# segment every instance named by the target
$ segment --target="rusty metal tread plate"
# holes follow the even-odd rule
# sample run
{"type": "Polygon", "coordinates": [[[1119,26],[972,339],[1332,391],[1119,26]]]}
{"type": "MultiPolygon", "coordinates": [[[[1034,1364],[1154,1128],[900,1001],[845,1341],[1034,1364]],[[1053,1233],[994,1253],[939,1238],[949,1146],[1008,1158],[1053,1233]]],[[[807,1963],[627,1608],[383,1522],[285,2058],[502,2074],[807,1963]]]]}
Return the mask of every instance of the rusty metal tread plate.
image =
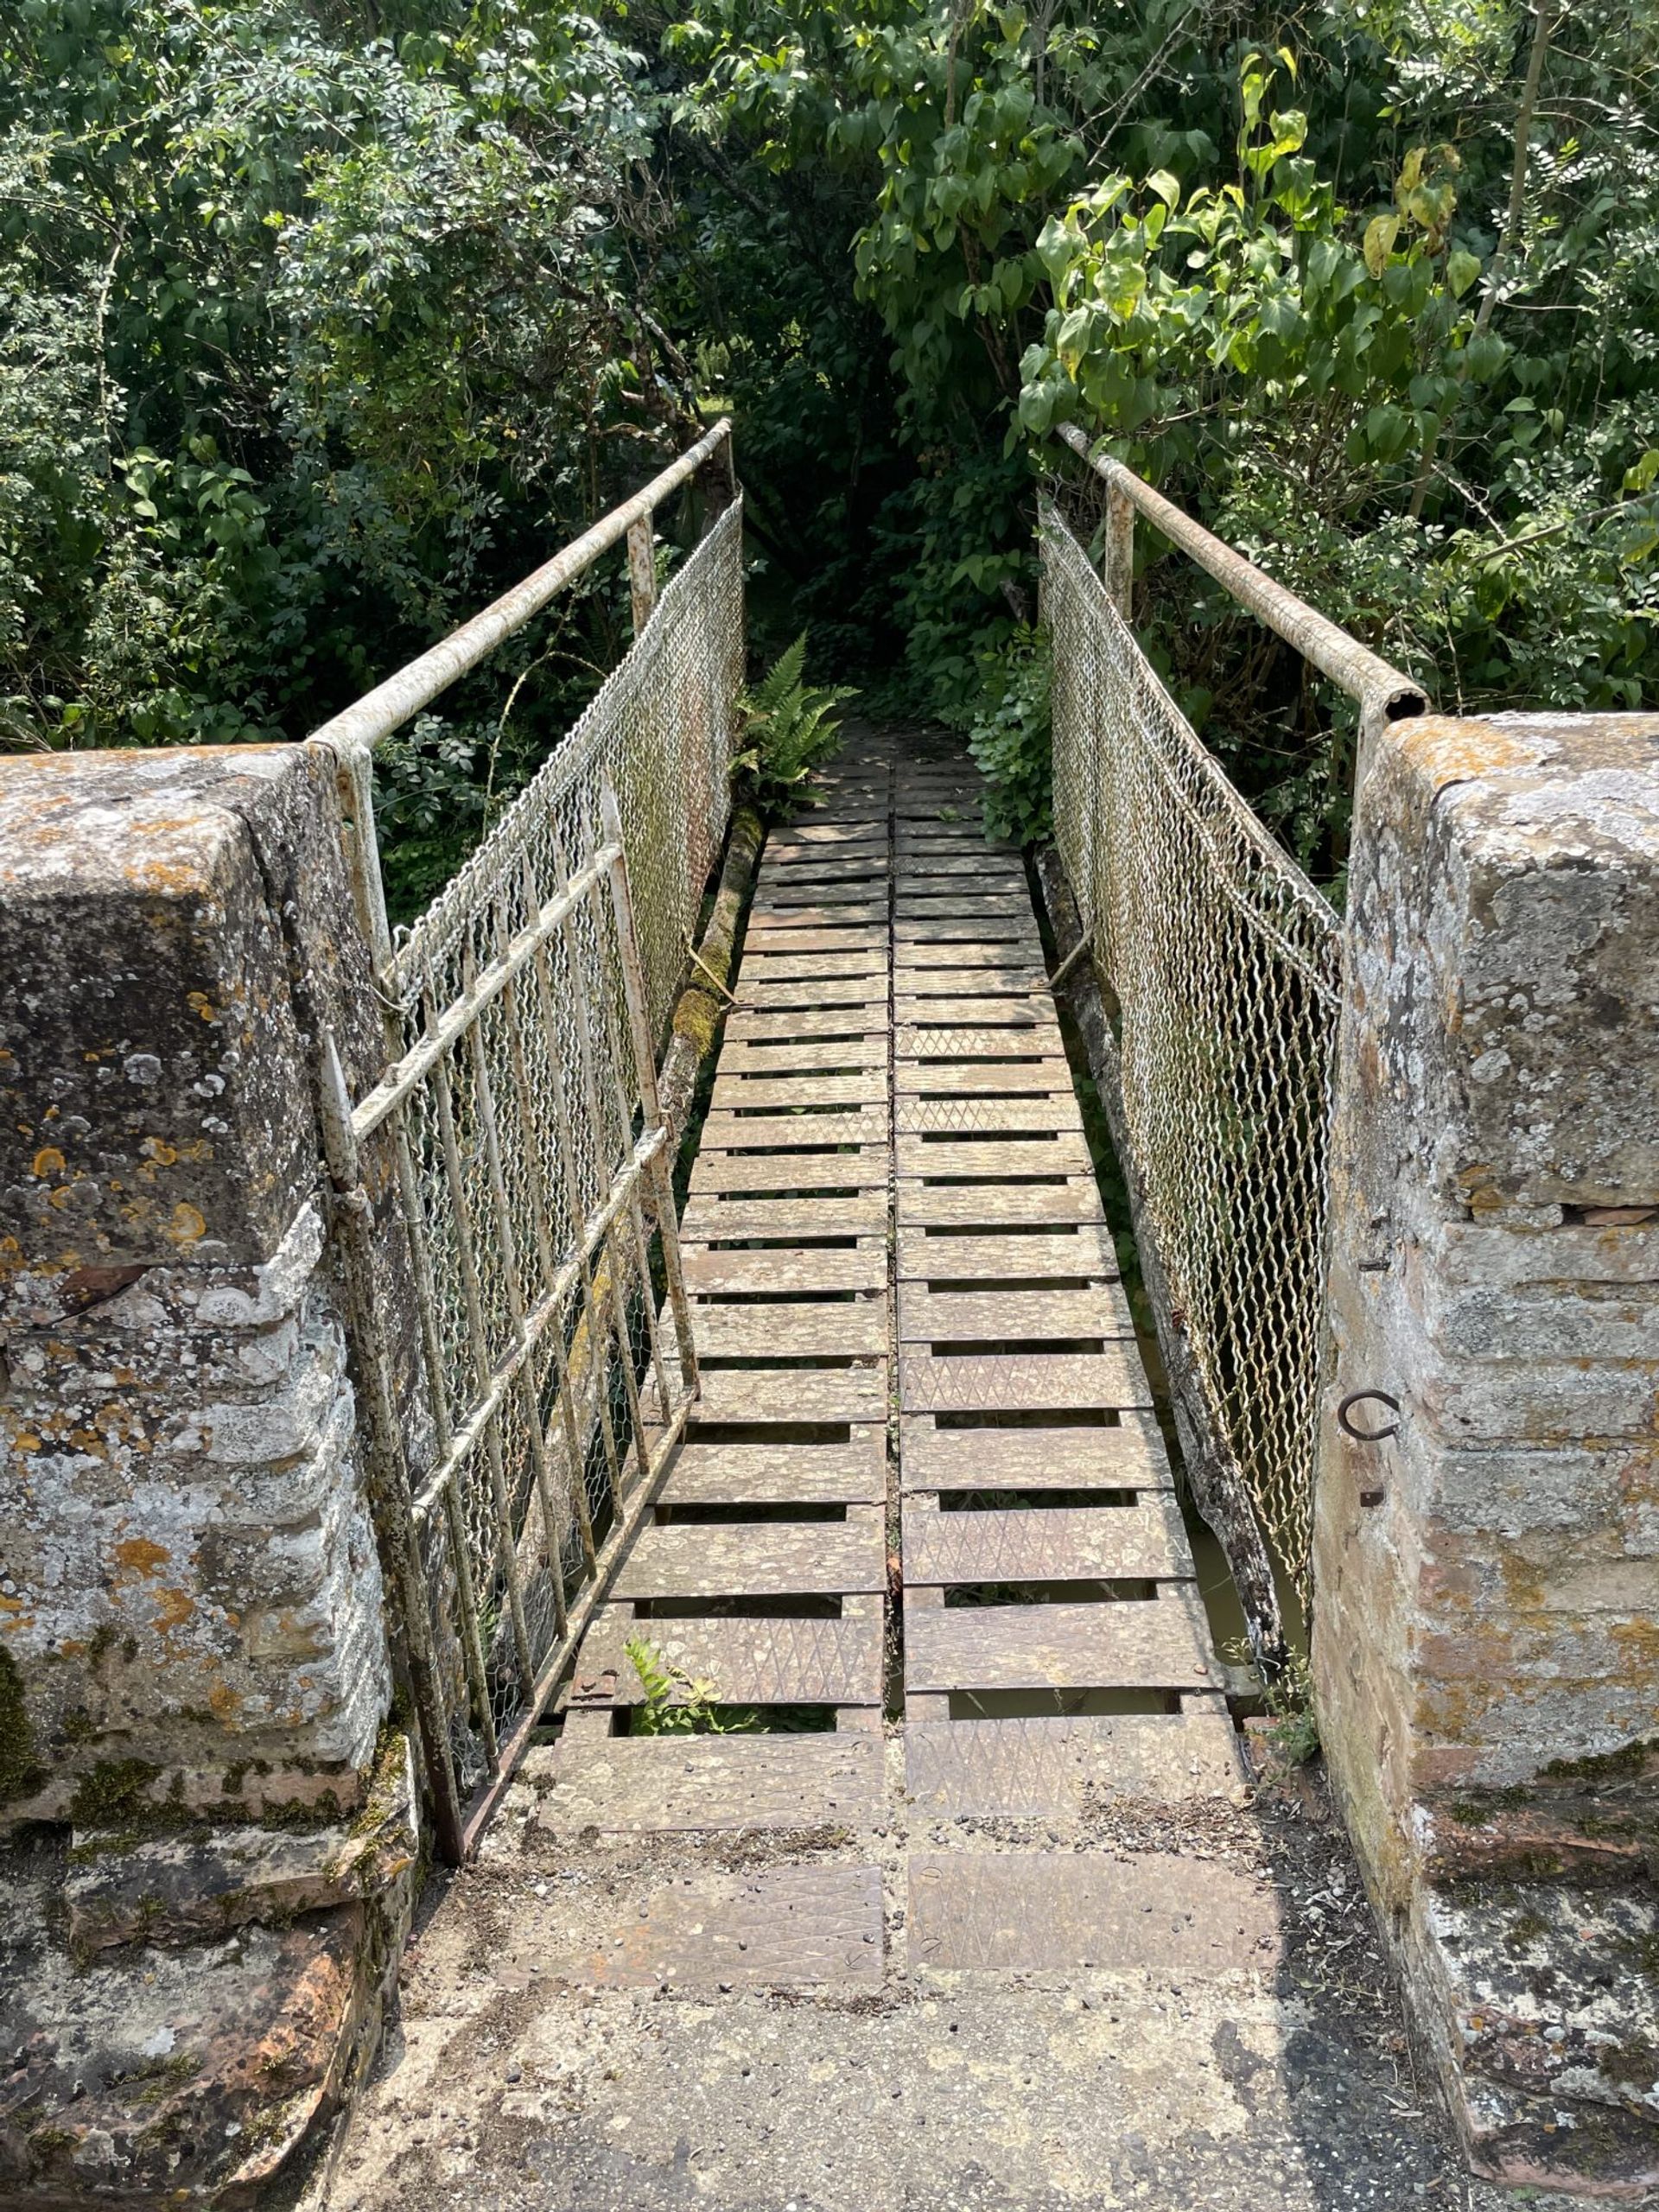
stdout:
{"type": "Polygon", "coordinates": [[[888,1317],[886,1300],[873,1298],[859,1300],[829,1300],[752,1304],[694,1304],[693,1338],[701,1359],[782,1357],[871,1357],[886,1355],[888,1340],[888,1317]]]}
{"type": "Polygon", "coordinates": [[[1016,1136],[1005,1132],[987,1138],[976,1132],[901,1133],[896,1142],[896,1170],[903,1177],[977,1176],[996,1178],[1014,1173],[1080,1175],[1092,1173],[1092,1160],[1080,1128],[1016,1136]]]}
{"type": "Polygon", "coordinates": [[[907,1498],[903,1515],[903,1571],[906,1587],[1090,1580],[1179,1580],[1196,1573],[1172,1493],[1154,1491],[1134,1506],[941,1512],[932,1502],[907,1498]]]}
{"type": "Polygon", "coordinates": [[[880,1815],[884,1783],[882,1744],[877,1735],[819,1734],[588,1738],[554,1752],[554,1786],[539,1805],[538,1826],[571,1836],[590,1827],[610,1833],[673,1833],[706,1829],[793,1828],[874,1822],[880,1815]]]}
{"type": "Polygon", "coordinates": [[[735,1073],[717,1070],[712,1100],[713,1109],[721,1112],[764,1109],[769,1111],[786,1111],[800,1104],[851,1107],[887,1103],[886,1069],[874,1066],[841,1076],[806,1073],[794,1075],[735,1073]]]}
{"type": "Polygon", "coordinates": [[[1046,1277],[1114,1279],[1119,1274],[1116,1250],[1103,1219],[1084,1219],[1068,1230],[1053,1225],[1036,1233],[1007,1232],[964,1235],[901,1227],[898,1237],[899,1274],[900,1281],[1028,1280],[1046,1277]]]}
{"type": "Polygon", "coordinates": [[[1154,1415],[1126,1412],[1116,1425],[1096,1426],[938,1428],[931,1416],[906,1417],[900,1423],[900,1474],[905,1491],[966,1491],[1008,1490],[1021,1492],[1072,1489],[1166,1490],[1173,1487],[1172,1469],[1154,1415]]]}
{"type": "Polygon", "coordinates": [[[886,1192],[862,1192],[853,1195],[764,1199],[741,1196],[692,1198],[681,1224],[682,1239],[688,1243],[717,1243],[761,1238],[789,1243],[823,1236],[861,1236],[883,1234],[887,1227],[887,1206],[886,1192]]]}
{"type": "Polygon", "coordinates": [[[931,1225],[975,1227],[1011,1224],[1103,1222],[1101,1201],[1092,1178],[1079,1177],[1056,1183],[1028,1180],[959,1185],[901,1177],[897,1183],[898,1220],[901,1228],[931,1225]]]}
{"type": "Polygon", "coordinates": [[[1272,1885],[1219,1864],[1161,1853],[1123,1857],[1102,1853],[911,1853],[908,1864],[908,1955],[912,1967],[944,1971],[1148,1971],[1198,1977],[1253,1969],[1267,1974],[1277,1967],[1281,1949],[1279,1910],[1272,1885]]]}
{"type": "Polygon", "coordinates": [[[897,1096],[945,1100],[1016,1095],[1044,1098],[1056,1096],[1074,1103],[1070,1067],[1062,1056],[1031,1059],[919,1064],[899,1061],[893,1068],[893,1087],[897,1096]]]}
{"type": "Polygon", "coordinates": [[[627,1640],[641,1636],[695,1680],[711,1682],[719,1702],[744,1705],[880,1706],[883,1695],[883,1630],[880,1602],[863,1600],[864,1609],[828,1619],[731,1615],[639,1621],[630,1604],[601,1607],[579,1652],[570,1696],[572,1707],[632,1706],[645,1702],[645,1690],[625,1649],[627,1640]]]}
{"type": "Polygon", "coordinates": [[[690,1505],[855,1503],[883,1502],[886,1491],[886,1460],[883,1432],[873,1426],[855,1430],[851,1442],[831,1444],[720,1444],[690,1441],[683,1446],[656,1496],[658,1506],[690,1505]]]}
{"type": "Polygon", "coordinates": [[[1179,1713],[912,1722],[904,1730],[905,1787],[915,1811],[925,1816],[1028,1819],[1062,1817],[1080,1809],[1085,1789],[1095,1798],[1123,1797],[1171,1802],[1203,1797],[1237,1798],[1243,1794],[1244,1777],[1232,1725],[1222,1699],[1193,1701],[1179,1713]]]}
{"type": "Polygon", "coordinates": [[[895,1105],[896,1128],[904,1136],[938,1132],[964,1137],[990,1137],[1001,1132],[1017,1134],[1074,1132],[1081,1123],[1075,1097],[1068,1092],[1023,1096],[925,1097],[902,1092],[895,1105]]]}
{"type": "Polygon", "coordinates": [[[1010,1338],[1058,1339],[1102,1337],[1133,1339],[1134,1325],[1127,1297],[1119,1283],[1095,1284],[1084,1288],[1009,1289],[992,1281],[975,1292],[938,1294],[913,1282],[905,1282],[899,1292],[899,1338],[906,1343],[1005,1341],[1010,1338]]]}
{"type": "Polygon", "coordinates": [[[912,1060],[952,1062],[959,1059],[1038,1058],[1064,1058],[1064,1046],[1058,1023],[1051,1020],[1023,1025],[984,1026],[942,1021],[904,1024],[893,1029],[894,1056],[912,1060]]]}
{"type": "Polygon", "coordinates": [[[1207,1630],[1198,1598],[1179,1584],[1154,1599],[906,1609],[906,1688],[938,1692],[1058,1689],[1216,1690],[1223,1685],[1217,1662],[1209,1656],[1207,1630]]]}
{"type": "Polygon", "coordinates": [[[886,1255],[874,1236],[850,1249],[807,1246],[718,1250],[687,1244],[681,1257],[687,1287],[692,1297],[738,1296],[786,1291],[810,1294],[879,1291],[885,1284],[886,1255]]]}
{"type": "Polygon", "coordinates": [[[709,1426],[749,1423],[865,1423],[884,1420],[887,1410],[886,1361],[847,1367],[790,1368],[705,1368],[701,1376],[700,1395],[693,1411],[693,1425],[709,1426]]]}
{"type": "MultiPolygon", "coordinates": [[[[691,1195],[779,1194],[836,1189],[869,1190],[886,1187],[888,1177],[888,1151],[884,1145],[869,1145],[820,1151],[794,1149],[759,1152],[703,1152],[696,1160],[690,1182],[691,1195]]],[[[800,1132],[803,1139],[810,1138],[810,1130],[800,1132]]]]}
{"type": "Polygon", "coordinates": [[[746,1874],[686,1878],[650,1895],[644,1906],[632,1905],[594,1950],[555,1955],[544,1969],[554,1980],[594,1987],[814,1986],[841,1981],[878,1986],[883,1971],[880,1872],[878,1867],[825,1864],[772,1867],[746,1874]]]}
{"type": "Polygon", "coordinates": [[[906,1414],[1152,1408],[1152,1390],[1134,1340],[1108,1339],[1101,1353],[1045,1353],[1017,1349],[993,1352],[937,1356],[912,1345],[901,1358],[901,1410],[906,1414]]]}
{"type": "Polygon", "coordinates": [[[712,1112],[705,1118],[701,1140],[702,1151],[733,1153],[776,1150],[802,1144],[887,1144],[889,1117],[886,1105],[865,1105],[827,1113],[803,1108],[791,1113],[770,1114],[712,1112]]]}
{"type": "Polygon", "coordinates": [[[885,1540],[880,1518],[872,1508],[864,1508],[860,1517],[841,1522],[694,1523],[642,1528],[618,1569],[611,1594],[616,1600],[631,1602],[671,1598],[735,1599],[777,1596],[834,1596],[882,1591],[886,1580],[885,1540]]]}

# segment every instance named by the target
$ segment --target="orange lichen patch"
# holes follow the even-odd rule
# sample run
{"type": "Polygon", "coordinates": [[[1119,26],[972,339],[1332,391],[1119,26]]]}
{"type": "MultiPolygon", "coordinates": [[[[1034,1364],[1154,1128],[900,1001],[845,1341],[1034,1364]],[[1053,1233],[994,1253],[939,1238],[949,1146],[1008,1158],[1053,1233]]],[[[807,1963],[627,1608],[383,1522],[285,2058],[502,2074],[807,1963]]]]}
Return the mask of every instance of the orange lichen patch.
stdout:
{"type": "Polygon", "coordinates": [[[141,1154],[157,1166],[170,1166],[175,1163],[178,1158],[177,1149],[162,1138],[151,1136],[143,1140],[139,1147],[141,1154]]]}
{"type": "Polygon", "coordinates": [[[211,1022],[217,1018],[217,1010],[207,995],[200,990],[194,990],[188,994],[187,1002],[204,1020],[211,1022]]]}
{"type": "Polygon", "coordinates": [[[194,1599],[183,1588],[169,1586],[157,1592],[154,1624],[163,1636],[182,1624],[194,1614],[196,1609],[194,1599]]]}
{"type": "Polygon", "coordinates": [[[243,1702],[240,1694],[225,1682],[215,1683],[208,1695],[208,1707],[220,1720],[228,1722],[237,1715],[243,1702]]]}
{"type": "Polygon", "coordinates": [[[1494,772],[1536,766],[1547,755],[1547,749],[1535,739],[1529,740],[1481,720],[1427,715],[1392,724],[1389,735],[1402,758],[1439,792],[1451,785],[1477,779],[1494,772]]]}
{"type": "Polygon", "coordinates": [[[194,1244],[206,1235],[207,1224],[205,1217],[197,1208],[181,1200],[175,1207],[165,1232],[170,1242],[183,1245],[194,1244]]]}
{"type": "Polygon", "coordinates": [[[54,1147],[42,1147],[35,1155],[32,1164],[32,1172],[35,1176],[43,1178],[50,1174],[64,1173],[67,1161],[61,1151],[54,1147]]]}
{"type": "Polygon", "coordinates": [[[124,1540],[114,1546],[114,1557],[125,1568],[134,1573],[146,1577],[152,1575],[161,1565],[168,1562],[172,1557],[171,1551],[147,1538],[137,1537],[124,1540]]]}

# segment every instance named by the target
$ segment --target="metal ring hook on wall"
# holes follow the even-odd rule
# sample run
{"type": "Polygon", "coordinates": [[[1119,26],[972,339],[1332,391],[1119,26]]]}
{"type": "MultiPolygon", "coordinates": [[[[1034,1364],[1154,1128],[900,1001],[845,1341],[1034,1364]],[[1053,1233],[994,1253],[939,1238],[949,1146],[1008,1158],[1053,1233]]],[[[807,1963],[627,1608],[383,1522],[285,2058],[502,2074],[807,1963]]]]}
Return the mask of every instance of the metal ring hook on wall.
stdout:
{"type": "Polygon", "coordinates": [[[1364,1429],[1356,1427],[1351,1418],[1351,1408],[1368,1402],[1378,1402],[1397,1415],[1402,1410],[1399,1401],[1387,1392],[1376,1389],[1363,1389],[1349,1394],[1341,1401],[1337,1409],[1338,1424],[1346,1436],[1363,1443],[1376,1443],[1399,1434],[1401,1422],[1397,1420],[1374,1429],[1364,1429]]]}

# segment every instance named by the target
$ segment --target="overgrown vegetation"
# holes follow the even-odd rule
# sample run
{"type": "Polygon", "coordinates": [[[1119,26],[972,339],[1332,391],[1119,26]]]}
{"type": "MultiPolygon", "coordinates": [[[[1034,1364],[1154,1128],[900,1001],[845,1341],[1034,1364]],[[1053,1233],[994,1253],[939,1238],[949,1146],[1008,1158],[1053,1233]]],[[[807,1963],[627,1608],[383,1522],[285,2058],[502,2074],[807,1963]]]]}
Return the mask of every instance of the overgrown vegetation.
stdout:
{"type": "MultiPolygon", "coordinates": [[[[39,747],[297,736],[576,531],[721,408],[736,412],[762,658],[807,628],[814,674],[859,683],[873,709],[946,715],[1000,764],[1012,834],[1041,822],[1032,510],[1057,423],[1079,422],[1334,617],[1423,678],[1443,705],[1628,708],[1651,693],[1659,646],[1659,7],[1646,0],[1326,0],[1298,8],[959,0],[652,0],[583,15],[524,0],[16,0],[0,35],[0,743],[39,747]]],[[[1329,878],[1343,862],[1351,735],[1303,668],[1142,533],[1138,613],[1171,689],[1311,868],[1329,878]]],[[[626,588],[608,568],[406,735],[387,772],[399,898],[420,897],[534,766],[626,639],[626,588]]]]}
{"type": "Polygon", "coordinates": [[[813,687],[804,681],[807,640],[804,631],[741,701],[738,747],[731,768],[741,796],[766,814],[786,817],[808,798],[809,778],[838,747],[840,724],[834,709],[858,695],[851,687],[813,687]]]}
{"type": "Polygon", "coordinates": [[[754,1717],[743,1709],[721,1707],[717,1684],[711,1679],[694,1676],[671,1659],[650,1639],[638,1636],[626,1638],[624,1649],[644,1688],[644,1702],[631,1712],[630,1733],[637,1735],[721,1734],[751,1732],[754,1717]]]}

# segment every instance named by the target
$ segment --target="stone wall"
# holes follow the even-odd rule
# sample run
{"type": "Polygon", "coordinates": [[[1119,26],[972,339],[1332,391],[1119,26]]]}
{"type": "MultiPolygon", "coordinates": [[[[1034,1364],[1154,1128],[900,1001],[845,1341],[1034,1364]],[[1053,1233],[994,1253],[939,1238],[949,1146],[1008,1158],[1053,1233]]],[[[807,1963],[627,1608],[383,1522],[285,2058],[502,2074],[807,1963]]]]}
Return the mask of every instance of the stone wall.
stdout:
{"type": "Polygon", "coordinates": [[[302,748],[257,747],[170,753],[30,757],[0,761],[0,1827],[44,1816],[100,1826],[154,1802],[245,1813],[289,1802],[355,1803],[388,1703],[390,1678],[377,1559],[358,1448],[339,1299],[324,1254],[311,1048],[321,1021],[332,1024],[357,1077],[378,1067],[378,1025],[342,867],[335,796],[325,758],[302,748]]]}
{"type": "MultiPolygon", "coordinates": [[[[1507,717],[1403,721],[1381,734],[1358,804],[1350,882],[1348,994],[1338,1049],[1329,1288],[1333,1339],[1316,1507],[1314,1678],[1328,1759],[1424,2033],[1444,2066],[1478,2162],[1511,2178],[1581,2178],[1602,2148],[1599,2187],[1659,2167],[1659,2138],[1643,2139],[1643,2113],[1659,2101],[1615,2037],[1575,2005],[1565,1960],[1553,2000],[1503,1967],[1525,1951],[1518,1928],[1554,1924],[1557,1891],[1491,1916],[1506,1885],[1610,1884],[1646,1913],[1659,1804],[1659,717],[1507,717]],[[1398,1435],[1371,1445],[1343,1435],[1335,1412],[1348,1393],[1376,1389],[1400,1402],[1398,1435]]],[[[1592,1934],[1600,1891],[1566,1918],[1592,1934]]],[[[1370,1428],[1392,1418],[1375,1400],[1351,1416],[1370,1428]]]]}

